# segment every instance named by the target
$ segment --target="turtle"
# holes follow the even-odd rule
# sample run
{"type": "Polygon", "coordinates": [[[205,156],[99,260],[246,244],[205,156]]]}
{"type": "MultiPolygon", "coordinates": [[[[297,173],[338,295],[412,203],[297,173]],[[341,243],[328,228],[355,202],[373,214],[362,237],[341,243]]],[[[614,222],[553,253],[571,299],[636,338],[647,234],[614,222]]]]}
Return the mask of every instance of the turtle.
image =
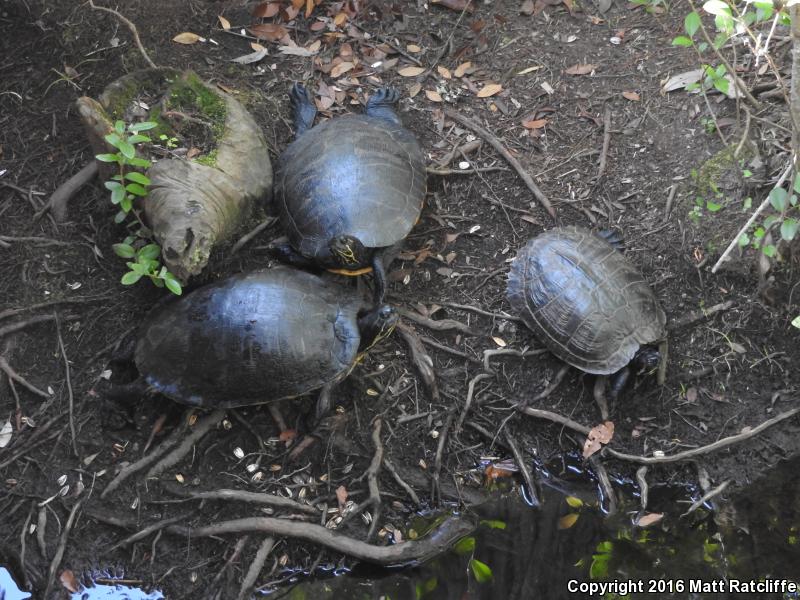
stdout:
{"type": "Polygon", "coordinates": [[[306,88],[296,83],[290,91],[296,138],[279,157],[275,181],[275,203],[288,243],[274,245],[271,252],[280,260],[299,267],[318,267],[351,276],[373,271],[375,285],[375,305],[383,304],[386,286],[386,270],[393,249],[398,247],[419,219],[426,191],[426,170],[424,154],[414,135],[404,127],[393,107],[401,95],[393,88],[381,88],[368,99],[364,113],[338,116],[313,126],[317,111],[306,88]]]}
{"type": "Polygon", "coordinates": [[[652,290],[639,270],[624,256],[622,239],[612,230],[595,233],[582,227],[568,226],[554,228],[530,240],[518,253],[512,264],[507,281],[507,298],[512,308],[552,353],[563,361],[585,372],[600,375],[612,375],[610,397],[615,400],[628,381],[633,366],[641,370],[657,367],[661,352],[653,345],[665,339],[666,316],[652,290]]]}
{"type": "Polygon", "coordinates": [[[397,311],[389,305],[373,306],[349,287],[311,273],[284,266],[273,268],[235,275],[195,290],[183,298],[156,308],[146,319],[138,331],[133,357],[139,376],[131,384],[111,386],[106,395],[117,398],[134,393],[150,395],[158,393],[180,403],[201,407],[226,408],[260,404],[297,397],[322,388],[317,408],[317,418],[328,412],[331,388],[349,373],[365,352],[392,332],[398,320],[397,311]]]}

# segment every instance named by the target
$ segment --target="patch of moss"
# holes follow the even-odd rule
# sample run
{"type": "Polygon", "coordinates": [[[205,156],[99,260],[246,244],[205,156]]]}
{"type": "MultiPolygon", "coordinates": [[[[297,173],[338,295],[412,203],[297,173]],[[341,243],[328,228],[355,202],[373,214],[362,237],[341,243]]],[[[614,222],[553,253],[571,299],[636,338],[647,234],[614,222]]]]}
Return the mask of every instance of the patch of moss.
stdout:
{"type": "Polygon", "coordinates": [[[730,144],[722,149],[702,164],[695,176],[695,183],[697,187],[697,194],[704,198],[710,198],[719,197],[723,190],[737,187],[741,185],[743,165],[751,161],[757,155],[757,149],[753,143],[749,141],[743,145],[737,157],[735,153],[739,143],[730,144]]]}
{"type": "Polygon", "coordinates": [[[186,72],[182,77],[175,81],[170,89],[167,104],[170,110],[175,110],[191,114],[199,114],[200,118],[211,123],[214,136],[217,140],[223,135],[227,111],[224,99],[207,87],[194,72],[186,72]]]}
{"type": "Polygon", "coordinates": [[[214,149],[207,153],[194,159],[197,163],[205,165],[211,167],[215,167],[217,159],[217,149],[214,149]]]}

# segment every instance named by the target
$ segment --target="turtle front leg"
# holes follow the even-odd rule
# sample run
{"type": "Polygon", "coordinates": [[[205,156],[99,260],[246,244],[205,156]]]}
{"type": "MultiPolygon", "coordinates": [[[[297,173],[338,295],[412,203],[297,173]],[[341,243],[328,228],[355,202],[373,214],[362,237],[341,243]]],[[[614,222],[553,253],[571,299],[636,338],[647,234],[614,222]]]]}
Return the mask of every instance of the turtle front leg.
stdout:
{"type": "Polygon", "coordinates": [[[386,269],[391,262],[392,257],[388,256],[387,248],[383,248],[374,251],[372,258],[372,264],[374,280],[374,300],[375,306],[381,306],[384,302],[387,285],[387,280],[386,269]]]}
{"type": "Polygon", "coordinates": [[[312,99],[306,88],[301,83],[295,83],[292,87],[289,94],[293,113],[293,118],[296,138],[300,136],[313,126],[317,111],[312,99]]]}
{"type": "Polygon", "coordinates": [[[331,393],[335,383],[328,383],[320,390],[315,412],[315,423],[317,424],[330,413],[331,407],[331,393]]]}
{"type": "Polygon", "coordinates": [[[630,366],[626,366],[611,377],[610,389],[609,396],[613,403],[616,401],[629,382],[632,372],[630,366]]]}
{"type": "Polygon", "coordinates": [[[399,101],[400,95],[399,91],[394,88],[384,87],[376,91],[369,99],[365,107],[365,112],[368,116],[386,120],[395,124],[401,124],[400,119],[394,109],[394,105],[399,101]]]}
{"type": "Polygon", "coordinates": [[[269,255],[280,262],[295,267],[305,269],[318,270],[318,266],[311,259],[299,254],[288,242],[271,245],[268,248],[269,255]]]}

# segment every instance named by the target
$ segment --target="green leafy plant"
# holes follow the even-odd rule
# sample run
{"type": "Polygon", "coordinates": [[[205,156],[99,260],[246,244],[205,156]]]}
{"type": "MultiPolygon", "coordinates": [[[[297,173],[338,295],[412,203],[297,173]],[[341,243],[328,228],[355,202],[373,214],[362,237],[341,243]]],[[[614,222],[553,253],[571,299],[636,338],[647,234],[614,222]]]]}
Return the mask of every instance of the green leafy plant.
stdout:
{"type": "MultiPolygon", "coordinates": [[[[119,120],[114,123],[114,130],[105,137],[106,142],[117,149],[116,153],[99,154],[95,157],[102,162],[113,163],[118,166],[118,173],[103,184],[111,193],[110,202],[120,208],[114,218],[116,223],[120,224],[132,217],[127,227],[135,229],[132,235],[127,236],[123,242],[113,245],[114,252],[119,256],[126,259],[134,259],[126,263],[130,270],[123,275],[121,281],[122,285],[132,285],[144,277],[148,278],[158,287],[165,287],[178,296],[182,293],[181,284],[169,270],[160,263],[161,247],[152,241],[152,234],[143,222],[135,203],[137,198],[143,199],[147,196],[150,179],[134,169],[147,169],[152,161],[136,156],[137,145],[152,141],[142,132],[158,127],[156,122],[144,122],[126,125],[123,121],[119,120]]],[[[172,140],[167,139],[165,143],[169,144],[172,140]]]]}

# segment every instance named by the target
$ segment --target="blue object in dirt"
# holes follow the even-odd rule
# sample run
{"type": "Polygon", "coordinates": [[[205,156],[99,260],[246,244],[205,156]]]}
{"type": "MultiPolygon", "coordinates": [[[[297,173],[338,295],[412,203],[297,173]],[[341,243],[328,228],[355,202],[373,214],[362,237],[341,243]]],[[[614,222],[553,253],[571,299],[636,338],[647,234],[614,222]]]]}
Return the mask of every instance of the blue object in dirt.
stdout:
{"type": "Polygon", "coordinates": [[[71,600],[164,600],[163,594],[158,591],[147,593],[140,589],[120,584],[109,585],[103,584],[95,584],[91,587],[83,587],[80,591],[72,593],[71,600]]]}
{"type": "Polygon", "coordinates": [[[24,600],[31,598],[31,594],[20,590],[10,573],[6,568],[0,566],[0,600],[24,600]]]}

